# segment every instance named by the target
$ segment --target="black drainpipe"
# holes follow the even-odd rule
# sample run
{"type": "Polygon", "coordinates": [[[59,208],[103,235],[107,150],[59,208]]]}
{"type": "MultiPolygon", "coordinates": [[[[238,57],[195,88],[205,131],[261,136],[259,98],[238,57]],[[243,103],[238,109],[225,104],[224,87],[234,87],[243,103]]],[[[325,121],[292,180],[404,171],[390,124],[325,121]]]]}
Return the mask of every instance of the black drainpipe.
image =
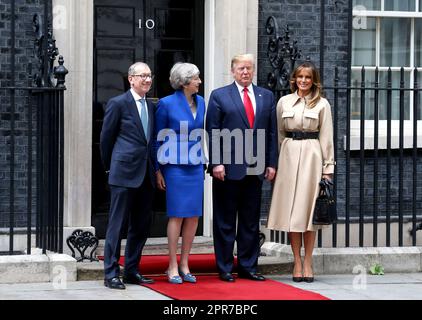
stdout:
{"type": "Polygon", "coordinates": [[[324,62],[325,42],[325,0],[321,0],[321,4],[320,31],[320,67],[321,81],[323,85],[324,79],[324,62]]]}
{"type": "Polygon", "coordinates": [[[350,86],[351,84],[351,75],[352,55],[352,49],[353,21],[353,6],[352,1],[349,1],[348,16],[348,48],[347,69],[347,85],[350,86]]]}

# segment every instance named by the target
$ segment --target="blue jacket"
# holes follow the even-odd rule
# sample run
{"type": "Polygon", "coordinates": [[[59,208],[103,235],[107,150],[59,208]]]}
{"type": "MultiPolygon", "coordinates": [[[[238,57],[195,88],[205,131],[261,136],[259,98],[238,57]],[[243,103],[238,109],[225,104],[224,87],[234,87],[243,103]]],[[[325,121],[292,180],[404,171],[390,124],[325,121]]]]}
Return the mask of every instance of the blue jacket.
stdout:
{"type": "Polygon", "coordinates": [[[255,166],[250,156],[245,155],[245,150],[251,151],[253,157],[259,157],[261,163],[265,170],[257,170],[255,175],[263,179],[266,167],[277,167],[276,107],[273,93],[266,89],[254,85],[253,88],[256,101],[256,112],[255,116],[254,127],[250,128],[243,103],[236,84],[233,81],[233,84],[214,90],[211,94],[208,106],[206,121],[206,128],[209,139],[209,161],[208,172],[212,175],[213,168],[218,165],[224,164],[225,168],[226,178],[233,180],[239,180],[245,177],[248,173],[247,169],[251,169],[255,166]],[[230,142],[225,144],[223,136],[230,132],[233,136],[240,135],[241,141],[231,137],[230,142]],[[249,142],[246,138],[247,136],[246,129],[254,129],[249,131],[252,138],[249,142]],[[236,149],[241,157],[236,162],[236,149]],[[229,131],[224,134],[217,134],[225,129],[229,131]],[[261,137],[264,145],[258,146],[261,137]],[[258,150],[264,150],[263,154],[258,154],[258,150]],[[223,161],[229,159],[229,162],[223,161]]]}
{"type": "MultiPolygon", "coordinates": [[[[182,90],[178,90],[173,94],[165,97],[159,100],[155,115],[155,134],[157,154],[157,160],[160,165],[170,164],[187,165],[196,165],[205,163],[205,158],[203,150],[203,143],[205,143],[204,130],[205,102],[201,96],[195,94],[196,107],[197,105],[196,117],[194,118],[189,106],[188,102],[182,90]]],[[[156,170],[158,170],[158,164],[156,164],[156,170]]]]}

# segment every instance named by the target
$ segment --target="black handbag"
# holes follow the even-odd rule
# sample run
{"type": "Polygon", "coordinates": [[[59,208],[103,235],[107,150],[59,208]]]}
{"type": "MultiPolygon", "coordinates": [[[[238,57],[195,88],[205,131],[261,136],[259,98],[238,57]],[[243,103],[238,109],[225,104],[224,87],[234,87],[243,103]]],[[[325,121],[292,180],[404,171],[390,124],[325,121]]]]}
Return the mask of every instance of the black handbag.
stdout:
{"type": "Polygon", "coordinates": [[[317,197],[314,210],[313,219],[313,225],[329,225],[337,221],[337,215],[335,202],[333,190],[333,186],[334,186],[332,181],[326,179],[322,179],[319,184],[320,188],[319,196],[317,197]]]}

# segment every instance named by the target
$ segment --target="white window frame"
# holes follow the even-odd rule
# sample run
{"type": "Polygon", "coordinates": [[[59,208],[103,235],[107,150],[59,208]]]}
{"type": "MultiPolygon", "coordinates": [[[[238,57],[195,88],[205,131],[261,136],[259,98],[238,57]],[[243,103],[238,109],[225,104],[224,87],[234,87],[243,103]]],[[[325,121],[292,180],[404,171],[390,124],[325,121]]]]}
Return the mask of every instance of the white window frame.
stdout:
{"type": "MultiPolygon", "coordinates": [[[[380,65],[380,24],[381,18],[389,17],[394,18],[411,18],[410,59],[410,66],[415,66],[415,18],[422,18],[422,12],[419,12],[419,3],[421,0],[415,0],[415,11],[384,11],[384,0],[381,0],[381,10],[369,10],[365,11],[353,9],[353,17],[367,17],[376,18],[376,42],[375,47],[376,55],[375,59],[376,67],[380,65]]],[[[410,120],[404,120],[404,148],[413,148],[413,107],[414,95],[410,93],[409,107],[410,120]]],[[[360,150],[360,132],[361,120],[351,120],[350,145],[350,150],[360,150]]],[[[365,144],[364,148],[369,150],[374,149],[374,120],[365,120],[365,144]]],[[[387,149],[387,120],[378,120],[379,129],[378,136],[378,149],[387,149]]],[[[399,138],[400,120],[391,120],[391,149],[399,149],[399,138]]],[[[417,120],[417,137],[418,135],[417,147],[422,149],[422,120],[417,120]]],[[[409,86],[413,89],[414,81],[414,67],[405,67],[404,72],[410,72],[409,86]]],[[[352,71],[360,71],[363,66],[351,66],[352,71]]],[[[375,66],[365,66],[365,70],[371,72],[375,70],[375,66]]],[[[392,72],[399,72],[401,67],[391,67],[392,72]]],[[[387,71],[389,67],[378,67],[378,71],[387,71]]],[[[416,70],[422,71],[422,66],[416,70]]],[[[422,79],[418,79],[418,82],[422,82],[422,79]]],[[[344,144],[346,149],[346,142],[344,144]]]]}

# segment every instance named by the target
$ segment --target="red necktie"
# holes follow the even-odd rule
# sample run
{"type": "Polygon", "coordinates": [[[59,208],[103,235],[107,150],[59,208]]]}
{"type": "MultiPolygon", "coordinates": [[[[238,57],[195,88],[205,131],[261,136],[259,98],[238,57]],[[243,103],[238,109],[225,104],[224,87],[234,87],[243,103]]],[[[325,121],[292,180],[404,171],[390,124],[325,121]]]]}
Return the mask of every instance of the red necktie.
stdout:
{"type": "Polygon", "coordinates": [[[244,91],[243,100],[247,117],[251,128],[253,128],[254,124],[254,119],[255,117],[252,103],[250,98],[248,94],[248,88],[246,87],[244,87],[243,93],[244,91]]]}

